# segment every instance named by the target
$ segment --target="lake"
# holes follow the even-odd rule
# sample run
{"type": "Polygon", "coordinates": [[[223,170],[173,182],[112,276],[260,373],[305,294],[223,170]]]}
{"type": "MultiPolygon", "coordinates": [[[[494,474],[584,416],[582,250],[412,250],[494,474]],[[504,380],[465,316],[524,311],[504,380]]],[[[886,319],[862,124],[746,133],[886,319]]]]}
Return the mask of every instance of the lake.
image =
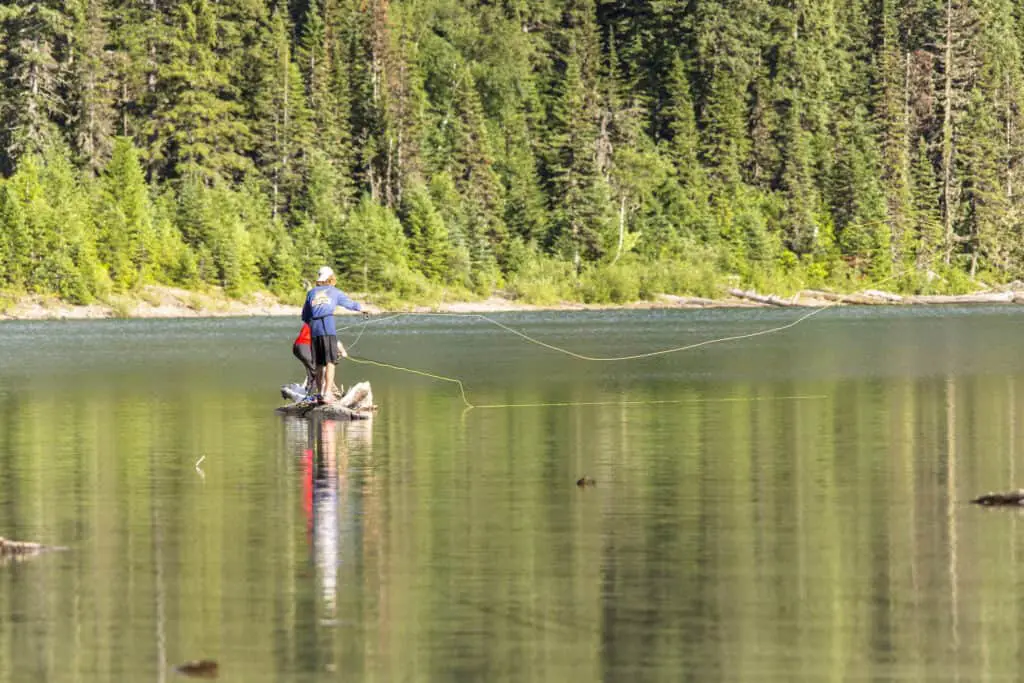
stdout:
{"type": "MultiPolygon", "coordinates": [[[[338,382],[371,381],[380,411],[370,423],[313,423],[276,416],[280,385],[303,377],[290,348],[299,323],[275,318],[0,323],[0,536],[67,546],[69,550],[0,565],[0,681],[183,681],[173,667],[187,660],[215,658],[223,681],[963,681],[1020,679],[1024,609],[1024,517],[1012,510],[979,509],[966,502],[976,494],[1024,485],[1016,463],[1024,450],[1024,312],[1015,307],[855,308],[831,309],[780,332],[665,355],[617,362],[586,361],[559,354],[475,317],[419,316],[341,320],[353,355],[463,381],[469,410],[455,383],[377,366],[342,363],[338,382]],[[592,489],[575,486],[584,474],[597,480],[592,489]]],[[[491,318],[549,344],[593,356],[626,356],[756,332],[793,322],[805,309],[495,313],[491,318]]]]}

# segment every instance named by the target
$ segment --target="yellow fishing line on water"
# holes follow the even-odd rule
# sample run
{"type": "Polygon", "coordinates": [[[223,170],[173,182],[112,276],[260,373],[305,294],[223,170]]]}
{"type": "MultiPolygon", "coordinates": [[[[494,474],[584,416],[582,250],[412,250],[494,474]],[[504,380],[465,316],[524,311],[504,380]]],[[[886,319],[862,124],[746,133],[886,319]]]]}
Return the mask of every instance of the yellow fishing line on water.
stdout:
{"type": "Polygon", "coordinates": [[[544,407],[599,406],[611,406],[688,404],[741,402],[824,399],[826,395],[800,395],[777,397],[752,398],[746,397],[731,397],[712,399],[645,400],[641,401],[605,401],[569,402],[548,402],[505,404],[491,404],[475,405],[469,401],[462,381],[458,379],[370,359],[350,356],[349,360],[361,364],[366,364],[405,372],[457,384],[464,406],[469,409],[529,408],[544,407]]]}
{"type": "MultiPolygon", "coordinates": [[[[716,344],[742,340],[781,332],[790,329],[824,311],[843,303],[842,298],[812,310],[787,323],[753,332],[706,340],[694,343],[647,352],[627,355],[602,357],[583,354],[545,342],[480,313],[401,312],[339,328],[339,332],[361,325],[357,339],[348,346],[352,349],[357,345],[368,325],[389,321],[408,316],[458,318],[475,318],[492,324],[531,343],[580,360],[596,362],[617,362],[642,359],[682,352],[716,344]]],[[[724,399],[661,401],[564,402],[544,403],[474,405],[469,401],[463,382],[459,379],[366,358],[358,358],[350,355],[349,359],[356,363],[373,365],[457,384],[466,409],[583,406],[612,405],[649,405],[723,401],[754,401],[771,399],[724,399]]],[[[793,396],[776,398],[770,400],[796,400],[819,399],[825,396],[793,396]]],[[[897,276],[893,275],[880,281],[876,286],[882,285],[897,276]]]]}

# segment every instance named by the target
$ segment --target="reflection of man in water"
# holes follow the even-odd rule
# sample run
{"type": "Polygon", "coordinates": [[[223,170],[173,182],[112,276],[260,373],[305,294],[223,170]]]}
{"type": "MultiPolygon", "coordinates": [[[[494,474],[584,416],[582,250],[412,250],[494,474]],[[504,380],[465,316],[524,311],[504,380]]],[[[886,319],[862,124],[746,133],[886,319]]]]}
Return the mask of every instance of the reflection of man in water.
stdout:
{"type": "Polygon", "coordinates": [[[361,559],[362,498],[351,488],[349,444],[369,448],[372,438],[370,422],[335,422],[327,420],[315,425],[310,436],[315,440],[314,447],[303,454],[304,499],[318,585],[325,610],[320,622],[331,624],[337,618],[340,569],[347,563],[355,562],[348,571],[351,577],[361,559]]]}
{"type": "Polygon", "coordinates": [[[340,561],[339,556],[338,499],[339,477],[338,454],[336,448],[336,433],[337,423],[325,419],[320,426],[320,450],[316,470],[317,475],[313,490],[314,550],[322,595],[327,613],[324,618],[330,620],[335,619],[337,596],[337,574],[340,561]]]}

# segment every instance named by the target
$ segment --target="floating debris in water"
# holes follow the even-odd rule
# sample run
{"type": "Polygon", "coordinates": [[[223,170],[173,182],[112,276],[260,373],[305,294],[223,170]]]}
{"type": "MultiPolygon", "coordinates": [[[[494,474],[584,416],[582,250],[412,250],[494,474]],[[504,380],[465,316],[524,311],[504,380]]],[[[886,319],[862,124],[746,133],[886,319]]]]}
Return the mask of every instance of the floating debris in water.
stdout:
{"type": "Polygon", "coordinates": [[[218,663],[214,660],[196,660],[187,662],[176,667],[176,672],[185,676],[196,678],[217,678],[219,671],[218,663]]]}
{"type": "Polygon", "coordinates": [[[576,485],[581,488],[592,487],[596,485],[596,481],[592,478],[585,475],[576,481],[576,485]]]}
{"type": "Polygon", "coordinates": [[[989,493],[978,497],[972,500],[971,503],[986,506],[1024,506],[1024,489],[1017,489],[1019,490],[1003,493],[989,493]]]}
{"type": "Polygon", "coordinates": [[[49,546],[38,543],[15,541],[0,536],[0,563],[23,560],[44,553],[56,551],[65,551],[69,549],[62,546],[49,546]]]}

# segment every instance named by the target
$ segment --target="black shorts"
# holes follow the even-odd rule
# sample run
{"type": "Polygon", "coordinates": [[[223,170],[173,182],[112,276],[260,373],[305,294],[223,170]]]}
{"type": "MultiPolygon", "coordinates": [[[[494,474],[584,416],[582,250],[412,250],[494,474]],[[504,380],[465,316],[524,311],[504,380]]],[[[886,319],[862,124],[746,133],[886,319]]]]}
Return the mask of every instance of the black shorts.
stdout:
{"type": "Polygon", "coordinates": [[[336,363],[338,356],[337,339],[336,335],[326,335],[320,336],[312,337],[311,342],[314,362],[316,366],[323,366],[329,363],[332,364],[336,363]]]}

